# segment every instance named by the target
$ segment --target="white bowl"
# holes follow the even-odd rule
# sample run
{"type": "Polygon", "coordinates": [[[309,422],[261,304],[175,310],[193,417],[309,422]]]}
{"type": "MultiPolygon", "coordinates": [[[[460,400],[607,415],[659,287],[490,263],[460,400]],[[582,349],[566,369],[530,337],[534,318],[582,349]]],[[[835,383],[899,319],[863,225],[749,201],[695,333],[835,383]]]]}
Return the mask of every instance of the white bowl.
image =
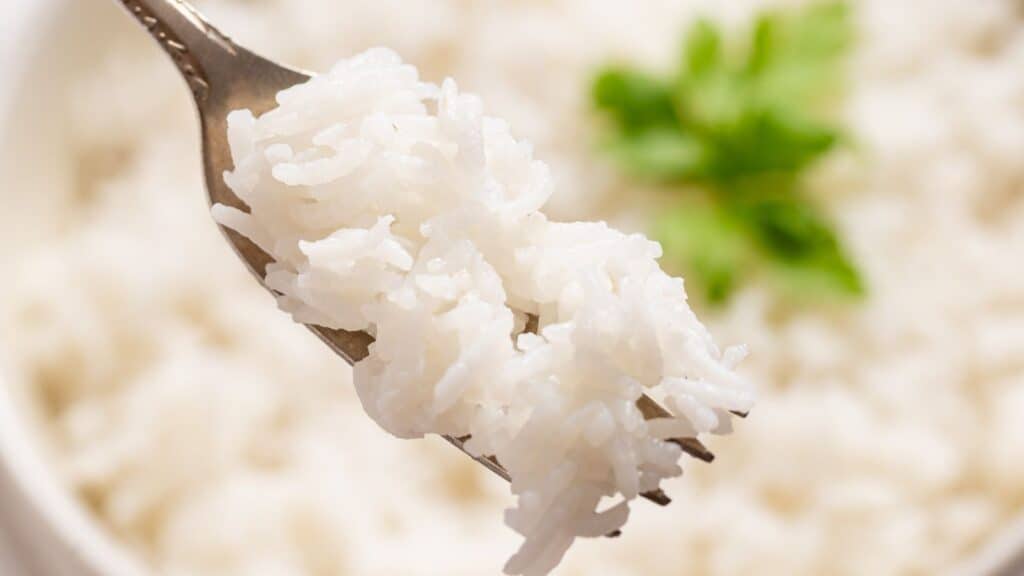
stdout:
{"type": "MultiPolygon", "coordinates": [[[[41,215],[53,205],[62,201],[61,190],[68,190],[61,165],[68,160],[60,145],[64,124],[44,113],[61,95],[62,69],[90,56],[98,18],[110,19],[116,7],[59,0],[5,0],[0,28],[0,68],[6,77],[0,81],[0,164],[10,183],[0,194],[11,196],[0,200],[0,267],[16,258],[19,249],[50,233],[41,215]]],[[[4,357],[7,347],[0,341],[0,535],[13,558],[0,557],[0,574],[41,574],[57,576],[142,576],[147,571],[129,557],[125,550],[110,538],[54,475],[42,426],[4,357]]]]}
{"type": "MultiPolygon", "coordinates": [[[[46,211],[63,202],[63,197],[71,188],[60,167],[69,160],[61,146],[64,124],[47,112],[62,94],[66,79],[61,71],[94,58],[111,28],[123,32],[134,24],[120,16],[115,2],[85,2],[70,0],[5,0],[5,20],[0,23],[0,67],[7,75],[0,85],[0,166],[11,184],[0,192],[17,198],[0,198],[0,267],[17,257],[17,251],[51,232],[44,227],[46,211]]],[[[6,531],[21,567],[15,572],[56,576],[143,576],[150,572],[104,531],[55,476],[49,459],[44,425],[3,359],[5,348],[0,340],[0,574],[12,571],[4,565],[2,537],[6,531]]],[[[1024,517],[992,541],[977,556],[949,571],[956,576],[1024,576],[1024,517]]]]}

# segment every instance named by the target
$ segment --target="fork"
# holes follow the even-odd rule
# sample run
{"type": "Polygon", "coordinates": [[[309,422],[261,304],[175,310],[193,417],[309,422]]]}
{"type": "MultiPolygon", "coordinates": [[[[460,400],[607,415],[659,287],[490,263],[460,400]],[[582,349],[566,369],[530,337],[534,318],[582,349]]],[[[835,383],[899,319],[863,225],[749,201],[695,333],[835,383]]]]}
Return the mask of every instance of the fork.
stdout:
{"type": "MultiPolygon", "coordinates": [[[[227,115],[234,109],[250,109],[256,116],[276,107],[275,95],[280,91],[310,79],[310,75],[268,60],[235,43],[204,19],[190,4],[183,0],[118,0],[137,21],[143,25],[171,58],[192,92],[200,121],[205,183],[210,203],[232,206],[244,211],[249,210],[226,185],[222,175],[233,168],[227,136],[227,115]]],[[[373,337],[365,332],[354,332],[307,325],[323,342],[352,365],[368,356],[373,337]]],[[[250,241],[232,230],[221,227],[223,235],[255,277],[263,284],[266,267],[273,259],[250,241]]],[[[469,437],[443,436],[446,440],[483,466],[508,481],[509,473],[494,457],[470,454],[463,446],[469,437]]],[[[692,457],[708,462],[713,461],[714,455],[696,438],[678,438],[670,440],[692,457]]],[[[667,410],[645,395],[636,403],[646,419],[671,416],[667,410]]],[[[661,489],[642,493],[647,500],[666,506],[671,501],[661,489]]],[[[537,326],[534,318],[530,325],[537,326]]],[[[608,536],[617,536],[617,531],[608,536]]]]}

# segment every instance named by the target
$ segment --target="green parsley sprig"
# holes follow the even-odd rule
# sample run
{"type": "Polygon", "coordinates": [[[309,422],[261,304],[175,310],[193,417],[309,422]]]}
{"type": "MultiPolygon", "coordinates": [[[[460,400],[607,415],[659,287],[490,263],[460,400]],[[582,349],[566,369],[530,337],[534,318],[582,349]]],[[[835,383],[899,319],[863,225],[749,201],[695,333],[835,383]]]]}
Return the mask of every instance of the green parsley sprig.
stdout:
{"type": "Polygon", "coordinates": [[[843,140],[840,130],[828,121],[828,103],[834,100],[841,80],[842,62],[854,37],[848,8],[843,2],[817,3],[794,12],[765,12],[757,18],[743,43],[727,43],[721,30],[708,20],[698,21],[688,32],[677,70],[664,77],[627,67],[608,67],[597,76],[591,89],[595,105],[613,127],[605,146],[622,167],[634,175],[669,185],[687,184],[686,190],[700,189],[681,198],[678,206],[657,219],[654,232],[665,248],[666,256],[697,276],[709,301],[722,303],[757,264],[769,262],[768,268],[788,286],[804,293],[825,291],[850,295],[863,294],[864,284],[828,221],[807,198],[802,187],[802,174],[843,140]]]}

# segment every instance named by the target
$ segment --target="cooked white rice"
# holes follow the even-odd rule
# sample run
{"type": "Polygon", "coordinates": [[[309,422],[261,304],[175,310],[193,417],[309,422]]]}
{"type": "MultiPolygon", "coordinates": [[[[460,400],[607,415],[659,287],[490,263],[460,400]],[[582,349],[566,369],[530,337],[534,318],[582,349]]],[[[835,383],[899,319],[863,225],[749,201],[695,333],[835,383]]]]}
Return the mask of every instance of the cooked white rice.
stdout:
{"type": "Polygon", "coordinates": [[[738,347],[721,354],[688,306],[682,280],[667,276],[656,263],[661,247],[640,235],[626,235],[600,223],[554,223],[539,211],[552,193],[547,166],[532,158],[532,147],[513,138],[505,121],[486,116],[477,96],[460,93],[451,78],[440,86],[420,81],[417,70],[388,49],[374,49],[337,63],[330,72],[278,93],[278,107],[257,118],[247,109],[229,114],[228,133],[235,168],[224,179],[249,210],[214,205],[214,218],[250,238],[275,260],[266,270],[265,285],[280,294],[279,303],[297,322],[375,335],[369,356],[355,364],[354,382],[365,410],[385,429],[404,439],[431,434],[472,437],[465,447],[476,456],[495,456],[509,472],[518,505],[506,513],[506,522],[526,539],[504,569],[510,574],[543,575],[553,570],[576,537],[600,537],[624,526],[629,501],[680,473],[681,448],[666,439],[729,431],[729,411],[749,412],[753,401],[752,388],[731,370],[745,352],[738,347]],[[647,423],[636,403],[646,391],[658,397],[672,414],[647,423]],[[529,315],[537,318],[536,333],[525,331],[529,315]],[[599,513],[602,498],[622,499],[599,513]]]}
{"type": "MultiPolygon", "coordinates": [[[[620,540],[578,540],[556,575],[836,576],[944,574],[981,547],[1024,509],[1024,270],[1015,264],[1024,250],[1024,23],[1016,0],[858,0],[860,33],[844,115],[857,143],[818,173],[812,190],[829,209],[870,283],[867,302],[842,309],[792,310],[755,285],[707,322],[722,341],[746,341],[754,352],[739,368],[760,386],[759,405],[738,434],[709,439],[721,458],[664,485],[675,501],[668,509],[638,504],[620,540]]],[[[33,191],[66,199],[30,224],[60,230],[47,245],[27,250],[5,276],[4,343],[26,376],[25,384],[52,425],[57,472],[111,535],[160,574],[202,576],[233,574],[402,576],[478,576],[517,544],[496,513],[510,504],[505,484],[439,440],[394,441],[363,414],[344,363],[274,308],[210,224],[202,190],[195,121],[184,89],[160,54],[111,3],[108,16],[118,31],[95,35],[115,43],[101,65],[83,68],[66,107],[47,108],[36,122],[61,118],[80,168],[76,186],[33,191]]],[[[450,73],[534,144],[551,169],[554,195],[547,211],[560,217],[607,216],[638,231],[656,196],[618,178],[593,154],[585,86],[592,69],[609,58],[666,66],[675,56],[680,32],[695,11],[709,11],[734,23],[749,16],[753,0],[576,0],[467,2],[463,0],[210,0],[201,7],[239,41],[297,65],[324,70],[336,56],[391,45],[431,79],[450,73]]]]}

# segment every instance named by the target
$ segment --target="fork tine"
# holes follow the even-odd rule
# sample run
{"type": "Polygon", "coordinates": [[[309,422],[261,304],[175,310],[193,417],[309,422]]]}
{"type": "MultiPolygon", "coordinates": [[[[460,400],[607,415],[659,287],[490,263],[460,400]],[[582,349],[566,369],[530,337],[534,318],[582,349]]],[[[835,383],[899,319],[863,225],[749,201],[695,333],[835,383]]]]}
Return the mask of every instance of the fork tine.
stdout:
{"type": "MultiPolygon", "coordinates": [[[[444,436],[447,441],[454,445],[475,460],[505,480],[510,482],[510,476],[508,472],[493,456],[481,457],[470,454],[464,447],[464,443],[470,439],[468,435],[459,438],[444,436]]],[[[673,438],[668,441],[677,445],[686,453],[692,457],[708,463],[714,461],[714,454],[708,449],[696,438],[673,438]]],[[[644,394],[637,402],[638,407],[645,418],[649,419],[670,416],[670,413],[649,397],[644,394]]],[[[660,505],[664,495],[659,496],[655,494],[650,496],[645,492],[644,497],[660,505]]]]}
{"type": "MultiPolygon", "coordinates": [[[[455,437],[445,435],[443,438],[474,460],[503,479],[510,482],[511,478],[509,473],[493,456],[483,457],[475,456],[467,451],[464,446],[465,442],[469,440],[471,436],[455,437]]],[[[659,490],[642,493],[641,496],[662,506],[667,505],[671,501],[665,493],[659,490]]]]}
{"type": "MultiPolygon", "coordinates": [[[[486,457],[478,457],[471,454],[465,449],[464,444],[471,436],[455,437],[445,435],[443,438],[474,460],[506,481],[511,481],[510,475],[506,469],[492,456],[486,457]]],[[[656,503],[662,506],[668,505],[671,501],[668,497],[661,489],[641,494],[643,497],[656,503]]],[[[622,535],[621,530],[615,530],[605,535],[605,537],[612,538],[616,538],[622,535]]]]}
{"type": "MultiPolygon", "coordinates": [[[[675,438],[667,440],[677,445],[686,453],[692,457],[709,463],[714,460],[714,455],[697,438],[675,438]]],[[[671,417],[671,413],[645,394],[636,403],[645,419],[671,417]]],[[[526,324],[523,332],[537,333],[539,325],[539,316],[532,314],[527,314],[526,324]]],[[[738,417],[746,417],[746,413],[734,412],[738,417]]],[[[657,501],[655,498],[650,500],[657,501]]]]}
{"type": "Polygon", "coordinates": [[[643,395],[637,400],[636,405],[643,415],[645,419],[650,420],[650,419],[671,417],[671,413],[645,394],[643,395]]]}
{"type": "Polygon", "coordinates": [[[642,496],[647,499],[661,506],[666,506],[671,503],[671,499],[667,495],[662,489],[659,488],[654,490],[643,493],[642,496]]]}
{"type": "MultiPolygon", "coordinates": [[[[509,472],[492,456],[476,456],[468,452],[463,445],[469,440],[471,436],[455,437],[445,435],[444,438],[477,462],[506,481],[512,481],[509,472]]],[[[686,453],[695,458],[709,463],[714,460],[714,454],[709,450],[696,438],[674,438],[667,441],[677,444],[686,453]]],[[[646,419],[668,416],[668,412],[645,394],[636,403],[646,419]]],[[[660,489],[640,494],[644,498],[661,506],[667,506],[672,500],[660,489]]]]}
{"type": "MultiPolygon", "coordinates": [[[[489,470],[507,481],[512,481],[509,473],[494,456],[476,456],[470,453],[465,449],[464,444],[469,440],[470,436],[455,437],[444,435],[446,440],[489,470]]],[[[679,446],[685,453],[697,459],[707,462],[713,461],[714,455],[697,438],[674,438],[667,440],[679,446]]],[[[648,396],[643,394],[635,403],[645,419],[671,417],[671,413],[648,396]]],[[[659,488],[641,494],[642,497],[661,506],[666,506],[672,502],[665,492],[659,488]]],[[[535,315],[529,313],[524,332],[536,333],[538,329],[539,318],[535,315]]],[[[620,529],[605,535],[612,539],[621,535],[620,529]]],[[[745,417],[746,413],[733,413],[740,417],[745,417]]]]}
{"type": "Polygon", "coordinates": [[[523,331],[526,333],[537,334],[539,326],[539,316],[532,314],[526,314],[527,318],[525,326],[523,331]]]}
{"type": "MultiPolygon", "coordinates": [[[[709,463],[714,460],[714,454],[709,450],[696,438],[674,438],[667,441],[677,445],[686,453],[692,457],[709,463]]],[[[637,405],[646,419],[669,417],[672,416],[668,411],[652,399],[645,394],[637,401],[637,405]]]]}
{"type": "Polygon", "coordinates": [[[684,452],[692,457],[707,463],[713,462],[715,457],[713,453],[703,445],[700,441],[695,438],[674,438],[667,441],[675,444],[681,448],[684,452]]]}
{"type": "Polygon", "coordinates": [[[509,472],[492,456],[476,456],[467,451],[464,446],[465,442],[469,440],[471,436],[455,437],[444,434],[443,438],[471,458],[506,481],[511,482],[511,478],[509,472]]]}

